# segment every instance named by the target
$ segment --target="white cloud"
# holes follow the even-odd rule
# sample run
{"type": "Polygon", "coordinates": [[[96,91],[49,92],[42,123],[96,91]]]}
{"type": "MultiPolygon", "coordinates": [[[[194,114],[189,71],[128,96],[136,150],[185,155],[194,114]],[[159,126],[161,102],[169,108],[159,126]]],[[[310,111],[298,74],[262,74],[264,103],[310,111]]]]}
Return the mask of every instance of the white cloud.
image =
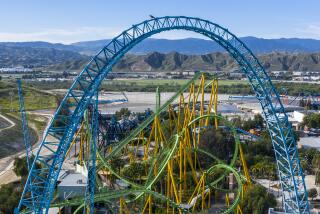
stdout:
{"type": "MultiPolygon", "coordinates": [[[[42,31],[34,32],[21,32],[17,33],[9,32],[0,32],[0,41],[14,42],[29,41],[44,41],[56,43],[69,43],[81,41],[87,41],[101,39],[110,39],[116,36],[125,29],[120,29],[101,27],[82,27],[75,29],[47,29],[42,31]]],[[[174,39],[191,38],[189,37],[197,38],[206,38],[199,34],[191,32],[183,31],[168,31],[157,34],[152,37],[157,38],[174,39]]]]}
{"type": "Polygon", "coordinates": [[[23,41],[43,41],[54,42],[69,43],[87,40],[104,39],[111,38],[115,36],[121,32],[120,30],[112,28],[96,27],[80,27],[82,28],[70,29],[47,29],[42,31],[34,32],[21,32],[17,33],[9,32],[0,32],[0,41],[16,42],[23,41]]]}
{"type": "MultiPolygon", "coordinates": [[[[126,28],[118,28],[96,27],[79,27],[81,28],[69,29],[46,29],[41,31],[33,32],[0,32],[0,42],[11,42],[34,41],[44,41],[56,43],[64,43],[66,44],[81,41],[87,41],[101,39],[110,39],[116,36],[126,28]]],[[[199,34],[193,32],[183,31],[169,31],[154,35],[153,38],[177,39],[188,38],[201,38],[206,39],[205,37],[199,34]]]]}
{"type": "MultiPolygon", "coordinates": [[[[102,39],[110,39],[122,32],[126,28],[118,27],[102,27],[96,26],[94,27],[84,27],[65,29],[45,29],[40,31],[32,32],[0,32],[0,41],[16,42],[27,41],[46,41],[56,43],[69,43],[81,41],[86,41],[102,39]]],[[[266,38],[296,37],[305,38],[311,38],[320,39],[320,23],[300,23],[299,26],[292,30],[290,34],[288,32],[281,34],[279,31],[278,34],[268,34],[268,36],[261,35],[257,34],[253,35],[249,34],[251,36],[256,36],[266,38]]],[[[190,38],[190,37],[208,39],[203,36],[199,34],[193,32],[183,31],[168,31],[152,36],[156,38],[175,39],[190,38]]],[[[240,36],[249,35],[244,33],[237,33],[236,35],[240,36]]]]}
{"type": "Polygon", "coordinates": [[[320,39],[320,24],[318,23],[308,23],[310,24],[305,24],[296,29],[296,31],[299,35],[299,37],[308,38],[320,39]]]}
{"type": "Polygon", "coordinates": [[[208,39],[208,38],[198,33],[193,32],[189,31],[181,30],[175,30],[173,31],[168,31],[162,32],[153,36],[153,38],[170,39],[176,39],[193,38],[197,38],[208,39]]]}

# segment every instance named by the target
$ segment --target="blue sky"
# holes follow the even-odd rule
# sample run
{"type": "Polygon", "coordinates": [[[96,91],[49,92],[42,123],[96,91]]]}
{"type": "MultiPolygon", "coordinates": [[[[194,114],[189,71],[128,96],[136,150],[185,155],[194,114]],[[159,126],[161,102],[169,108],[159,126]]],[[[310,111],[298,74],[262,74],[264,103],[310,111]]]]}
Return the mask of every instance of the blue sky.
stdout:
{"type": "MultiPolygon", "coordinates": [[[[178,15],[194,16],[210,20],[228,28],[232,32],[239,36],[253,36],[265,38],[295,37],[320,39],[320,0],[201,0],[119,0],[2,0],[0,7],[0,41],[43,41],[67,43],[88,40],[111,38],[133,24],[149,18],[149,13],[155,16],[178,15]]],[[[165,38],[172,39],[200,36],[188,32],[176,31],[157,35],[158,38],[165,38]]]]}

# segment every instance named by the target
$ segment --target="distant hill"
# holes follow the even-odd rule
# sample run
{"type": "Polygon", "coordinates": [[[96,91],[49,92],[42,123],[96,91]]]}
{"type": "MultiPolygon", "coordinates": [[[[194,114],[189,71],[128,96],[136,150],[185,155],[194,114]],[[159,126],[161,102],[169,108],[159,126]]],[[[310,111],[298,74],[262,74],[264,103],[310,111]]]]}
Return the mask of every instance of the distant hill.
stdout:
{"type": "Polygon", "coordinates": [[[4,45],[0,43],[0,67],[8,67],[23,66],[28,67],[32,66],[35,67],[39,67],[59,64],[64,63],[64,65],[67,61],[86,60],[89,58],[82,55],[77,52],[72,51],[46,47],[47,45],[41,48],[37,47],[26,46],[19,44],[19,46],[9,45],[4,45]]]}
{"type": "MultiPolygon", "coordinates": [[[[136,54],[144,54],[152,52],[158,52],[162,53],[177,52],[185,54],[205,54],[215,52],[223,52],[224,50],[218,44],[213,41],[209,40],[194,38],[179,39],[173,40],[148,38],[134,47],[130,52],[136,54]]],[[[289,38],[271,39],[267,39],[252,37],[241,37],[240,39],[255,53],[285,52],[296,52],[301,53],[320,52],[320,40],[310,39],[289,38]]],[[[104,39],[106,40],[85,41],[74,43],[68,45],[59,43],[53,43],[37,41],[38,42],[0,42],[0,45],[9,47],[42,48],[53,48],[58,50],[71,51],[89,55],[92,55],[96,53],[104,46],[110,42],[110,39],[104,39]]]]}
{"type": "Polygon", "coordinates": [[[77,47],[71,45],[67,45],[59,43],[52,43],[40,41],[36,41],[32,42],[0,42],[0,45],[3,46],[9,47],[32,48],[51,48],[59,50],[76,51],[77,51],[77,47]]]}
{"type": "MultiPolygon", "coordinates": [[[[173,40],[149,38],[136,46],[131,50],[125,60],[118,63],[119,68],[131,70],[155,70],[207,68],[210,69],[227,69],[233,65],[223,49],[213,41],[201,39],[192,38],[173,40]]],[[[79,69],[90,59],[90,55],[97,53],[102,47],[110,42],[110,40],[97,40],[95,41],[87,41],[74,43],[69,45],[57,43],[40,42],[0,42],[0,67],[19,66],[17,65],[38,67],[41,66],[48,66],[58,69],[65,69],[72,68],[79,69]]],[[[268,67],[276,69],[285,70],[291,69],[298,70],[319,69],[317,52],[320,52],[320,40],[310,39],[298,39],[294,38],[284,39],[264,39],[253,37],[244,37],[240,39],[256,54],[260,55],[261,61],[268,67]]]]}
{"type": "MultiPolygon", "coordinates": [[[[149,38],[140,43],[133,48],[130,52],[137,54],[144,54],[156,51],[162,53],[177,52],[185,54],[205,54],[215,52],[222,52],[225,50],[219,46],[216,42],[209,40],[190,38],[173,40],[163,39],[157,39],[149,38]]],[[[310,39],[286,38],[276,39],[265,39],[253,37],[242,37],[241,40],[255,53],[285,52],[320,52],[320,40],[310,39]]],[[[95,41],[80,42],[71,44],[71,45],[77,48],[81,52],[87,54],[93,54],[97,52],[102,47],[110,42],[110,40],[99,40],[95,41]]]]}
{"type": "MultiPolygon", "coordinates": [[[[198,55],[189,55],[173,52],[165,54],[157,52],[152,52],[152,53],[141,55],[128,54],[124,57],[114,66],[113,71],[170,71],[177,70],[181,71],[186,70],[213,70],[228,71],[238,69],[237,63],[226,53],[217,52],[208,54],[198,55]]],[[[267,54],[258,54],[258,57],[263,66],[268,70],[281,70],[320,71],[320,53],[296,53],[292,54],[284,53],[269,53],[267,54]]],[[[64,64],[61,64],[50,67],[50,69],[57,70],[71,69],[76,70],[81,70],[88,61],[89,60],[80,60],[76,61],[70,61],[64,64]]]]}

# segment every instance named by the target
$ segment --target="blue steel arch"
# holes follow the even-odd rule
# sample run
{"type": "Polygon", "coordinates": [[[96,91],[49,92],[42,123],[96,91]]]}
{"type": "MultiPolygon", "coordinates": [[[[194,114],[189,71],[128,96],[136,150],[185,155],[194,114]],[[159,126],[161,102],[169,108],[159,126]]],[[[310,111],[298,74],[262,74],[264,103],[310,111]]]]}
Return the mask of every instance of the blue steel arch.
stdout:
{"type": "Polygon", "coordinates": [[[248,47],[233,34],[226,29],[212,22],[198,18],[181,16],[167,16],[150,19],[134,25],[117,36],[95,55],[78,76],[56,111],[38,151],[27,180],[17,211],[26,208],[35,213],[41,213],[48,210],[52,199],[56,182],[66,153],[80,121],[94,94],[98,89],[102,81],[111,70],[115,63],[134,46],[146,38],[160,32],[172,30],[185,30],[199,33],[217,42],[237,61],[242,70],[246,75],[261,105],[266,123],[272,140],[277,163],[279,176],[283,193],[283,204],[287,213],[309,213],[309,207],[303,173],[298,156],[296,145],[291,127],[278,94],[263,67],[248,47]],[[72,106],[76,105],[74,112],[69,115],[62,115],[61,111],[72,106]],[[41,163],[44,167],[40,169],[35,168],[36,163],[41,163]],[[52,152],[53,155],[45,156],[45,152],[52,152]]]}

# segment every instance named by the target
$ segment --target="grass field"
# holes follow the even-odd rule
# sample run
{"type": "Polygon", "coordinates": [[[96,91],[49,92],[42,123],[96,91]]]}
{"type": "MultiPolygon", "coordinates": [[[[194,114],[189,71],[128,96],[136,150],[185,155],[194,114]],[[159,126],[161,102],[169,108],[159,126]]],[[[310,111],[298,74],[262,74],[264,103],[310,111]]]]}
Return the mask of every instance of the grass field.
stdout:
{"type": "MultiPolygon", "coordinates": [[[[0,158],[16,153],[25,149],[22,132],[22,127],[19,110],[19,101],[17,87],[15,83],[0,81],[0,113],[4,115],[16,124],[12,128],[6,129],[0,131],[0,140],[1,144],[0,149],[0,158]],[[11,109],[13,110],[11,113],[11,109]]],[[[28,87],[23,87],[25,106],[26,110],[33,110],[51,108],[56,108],[57,104],[56,97],[52,95],[42,91],[28,87]]],[[[44,129],[47,121],[39,116],[31,115],[28,114],[28,120],[29,126],[33,127],[33,129],[29,127],[30,141],[32,144],[36,143],[38,139],[38,135],[40,135],[44,129]]],[[[3,120],[3,118],[0,118],[0,129],[8,126],[8,122],[3,120]]]]}
{"type": "MultiPolygon", "coordinates": [[[[189,79],[118,79],[114,80],[110,80],[104,81],[100,88],[107,91],[114,91],[149,92],[154,92],[158,86],[161,92],[174,92],[180,89],[180,87],[190,81],[189,79]]],[[[240,94],[249,94],[251,89],[247,81],[237,80],[219,80],[219,90],[221,93],[240,94]],[[233,85],[235,87],[229,87],[233,85]]],[[[209,83],[210,79],[205,82],[209,83]]],[[[198,80],[196,84],[200,81],[198,80]]]]}
{"type": "MultiPolygon", "coordinates": [[[[57,100],[56,100],[55,96],[46,93],[36,89],[32,89],[27,87],[24,87],[23,89],[25,105],[26,110],[34,110],[41,109],[56,108],[57,104],[57,100]]],[[[0,81],[0,111],[4,112],[8,112],[12,109],[14,111],[18,111],[19,109],[19,99],[18,94],[17,85],[13,83],[0,81]]]]}

